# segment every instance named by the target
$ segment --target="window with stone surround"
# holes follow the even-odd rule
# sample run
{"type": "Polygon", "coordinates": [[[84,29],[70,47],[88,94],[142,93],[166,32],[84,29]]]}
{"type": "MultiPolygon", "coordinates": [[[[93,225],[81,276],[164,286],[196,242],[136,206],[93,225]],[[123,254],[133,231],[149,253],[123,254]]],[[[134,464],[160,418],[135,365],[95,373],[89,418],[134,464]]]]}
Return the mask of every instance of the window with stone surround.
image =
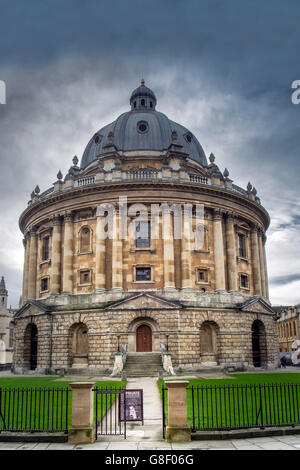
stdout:
{"type": "Polygon", "coordinates": [[[92,282],[92,271],[89,269],[81,269],[83,270],[79,270],[79,280],[78,280],[79,285],[90,285],[92,282]]]}
{"type": "Polygon", "coordinates": [[[196,283],[199,284],[208,284],[209,282],[209,268],[203,267],[197,267],[196,270],[196,283]]]}
{"type": "Polygon", "coordinates": [[[41,259],[42,261],[46,261],[49,260],[50,256],[50,237],[48,236],[46,236],[42,238],[42,242],[41,259]]]}
{"type": "Polygon", "coordinates": [[[40,289],[41,292],[47,292],[49,289],[49,276],[41,278],[41,282],[40,289]]]}
{"type": "Polygon", "coordinates": [[[140,266],[135,268],[136,272],[135,278],[136,282],[148,282],[152,280],[151,275],[151,267],[145,266],[140,266]]]}
{"type": "Polygon", "coordinates": [[[136,222],[136,248],[150,248],[151,244],[151,230],[150,221],[139,221],[141,222],[136,222]]]}
{"type": "Polygon", "coordinates": [[[249,278],[248,274],[242,273],[239,274],[240,280],[240,288],[245,289],[249,289],[249,278]]]}
{"type": "Polygon", "coordinates": [[[244,234],[240,233],[237,234],[238,248],[238,257],[243,258],[247,258],[246,240],[246,236],[244,234]]]}

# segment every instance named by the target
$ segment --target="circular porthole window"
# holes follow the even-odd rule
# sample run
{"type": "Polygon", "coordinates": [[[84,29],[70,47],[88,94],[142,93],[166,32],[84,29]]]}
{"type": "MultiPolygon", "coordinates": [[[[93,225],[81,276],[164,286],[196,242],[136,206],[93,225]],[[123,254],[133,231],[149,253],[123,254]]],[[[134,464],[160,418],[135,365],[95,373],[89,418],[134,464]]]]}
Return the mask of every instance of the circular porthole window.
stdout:
{"type": "Polygon", "coordinates": [[[148,132],[148,127],[149,129],[148,123],[145,121],[139,121],[137,124],[137,128],[138,132],[143,134],[148,132]]]}

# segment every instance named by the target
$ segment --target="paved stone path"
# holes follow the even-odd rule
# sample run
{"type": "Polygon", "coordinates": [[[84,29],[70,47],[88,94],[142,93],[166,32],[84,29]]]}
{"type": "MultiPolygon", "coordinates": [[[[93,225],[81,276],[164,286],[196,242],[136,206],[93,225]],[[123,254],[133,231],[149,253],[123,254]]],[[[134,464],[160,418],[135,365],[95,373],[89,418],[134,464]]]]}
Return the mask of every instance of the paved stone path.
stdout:
{"type": "Polygon", "coordinates": [[[0,442],[0,452],[6,450],[98,450],[126,450],[130,451],[147,450],[153,450],[157,451],[162,450],[188,450],[192,452],[200,450],[293,450],[300,450],[300,436],[283,436],[279,437],[266,437],[258,438],[217,441],[194,441],[190,443],[169,443],[162,441],[157,441],[153,440],[149,441],[141,440],[137,438],[133,441],[132,440],[112,441],[99,441],[92,444],[82,445],[70,445],[66,443],[10,443],[0,442]]]}

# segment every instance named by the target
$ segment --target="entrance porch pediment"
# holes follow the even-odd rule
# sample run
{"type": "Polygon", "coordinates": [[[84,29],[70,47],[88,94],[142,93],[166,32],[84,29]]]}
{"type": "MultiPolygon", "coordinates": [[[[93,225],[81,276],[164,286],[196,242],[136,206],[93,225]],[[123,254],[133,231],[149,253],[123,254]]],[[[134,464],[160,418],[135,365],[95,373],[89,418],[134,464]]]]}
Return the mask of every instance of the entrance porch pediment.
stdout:
{"type": "Polygon", "coordinates": [[[266,313],[270,314],[274,314],[275,313],[270,305],[261,298],[255,299],[257,298],[246,301],[241,307],[241,310],[247,312],[266,313]]]}
{"type": "Polygon", "coordinates": [[[49,309],[46,305],[41,302],[37,301],[29,300],[15,313],[15,318],[19,318],[47,312],[49,309]]]}
{"type": "Polygon", "coordinates": [[[115,302],[106,309],[115,310],[126,310],[131,309],[129,310],[152,309],[175,309],[182,308],[181,304],[178,302],[171,301],[163,299],[152,294],[145,293],[141,293],[120,301],[115,302]]]}

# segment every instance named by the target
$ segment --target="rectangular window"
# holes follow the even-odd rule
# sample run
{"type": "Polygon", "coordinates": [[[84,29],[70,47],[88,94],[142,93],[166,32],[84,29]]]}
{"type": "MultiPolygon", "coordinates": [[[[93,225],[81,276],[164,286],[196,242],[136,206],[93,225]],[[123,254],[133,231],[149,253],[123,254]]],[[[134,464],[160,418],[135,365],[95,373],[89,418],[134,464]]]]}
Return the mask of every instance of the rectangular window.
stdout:
{"type": "Polygon", "coordinates": [[[49,282],[48,283],[49,279],[50,278],[44,278],[42,279],[41,280],[41,291],[46,291],[48,290],[49,282]]]}
{"type": "Polygon", "coordinates": [[[197,281],[201,283],[207,283],[208,281],[208,270],[204,269],[198,269],[197,272],[197,281]]]}
{"type": "Polygon", "coordinates": [[[89,284],[91,281],[91,274],[90,270],[80,271],[80,284],[89,284]]]}
{"type": "Polygon", "coordinates": [[[50,244],[50,240],[49,235],[48,237],[44,237],[42,241],[42,261],[48,260],[49,258],[49,254],[50,254],[49,250],[50,244]]]}
{"type": "Polygon", "coordinates": [[[239,257],[246,258],[246,249],[245,236],[241,234],[238,234],[238,255],[239,257]]]}
{"type": "Polygon", "coordinates": [[[150,248],[151,237],[150,230],[150,221],[143,221],[139,222],[136,222],[136,247],[139,248],[150,248]]]}
{"type": "Polygon", "coordinates": [[[136,270],[136,281],[151,281],[151,268],[149,267],[137,267],[136,270]]]}
{"type": "Polygon", "coordinates": [[[240,287],[243,288],[248,288],[248,277],[247,275],[243,275],[243,273],[240,277],[240,287]]]}

